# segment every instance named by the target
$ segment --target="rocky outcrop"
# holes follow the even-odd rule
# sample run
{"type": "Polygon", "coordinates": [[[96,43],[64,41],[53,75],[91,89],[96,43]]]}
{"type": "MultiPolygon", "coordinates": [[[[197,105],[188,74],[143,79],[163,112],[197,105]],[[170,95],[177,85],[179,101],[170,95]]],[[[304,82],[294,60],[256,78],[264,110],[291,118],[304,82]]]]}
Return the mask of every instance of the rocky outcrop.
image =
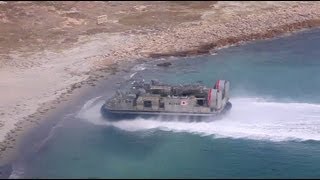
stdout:
{"type": "Polygon", "coordinates": [[[166,67],[168,67],[172,65],[173,64],[169,62],[166,62],[162,63],[158,63],[157,66],[166,67]]]}

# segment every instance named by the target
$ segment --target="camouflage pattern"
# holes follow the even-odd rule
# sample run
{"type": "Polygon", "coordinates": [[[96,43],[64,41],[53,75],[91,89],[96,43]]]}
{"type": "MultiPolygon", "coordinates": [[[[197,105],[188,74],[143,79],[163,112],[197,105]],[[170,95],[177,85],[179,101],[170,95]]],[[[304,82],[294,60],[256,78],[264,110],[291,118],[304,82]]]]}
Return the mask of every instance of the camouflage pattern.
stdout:
{"type": "Polygon", "coordinates": [[[124,92],[118,91],[113,97],[106,101],[103,107],[109,111],[114,113],[145,114],[172,114],[177,115],[181,114],[200,115],[205,115],[219,114],[228,105],[232,106],[229,100],[229,91],[230,85],[229,81],[223,80],[218,80],[212,89],[200,84],[176,85],[171,85],[165,84],[151,79],[151,83],[145,83],[144,81],[134,82],[129,90],[124,92]]]}

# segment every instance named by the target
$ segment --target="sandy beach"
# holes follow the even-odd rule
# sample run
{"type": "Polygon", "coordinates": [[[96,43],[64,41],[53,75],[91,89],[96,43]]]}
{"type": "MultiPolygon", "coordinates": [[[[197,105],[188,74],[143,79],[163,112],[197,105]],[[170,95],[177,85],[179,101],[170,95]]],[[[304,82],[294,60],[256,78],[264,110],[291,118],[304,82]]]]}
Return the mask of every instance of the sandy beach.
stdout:
{"type": "Polygon", "coordinates": [[[0,165],[12,159],[11,154],[18,144],[18,140],[24,132],[43,120],[46,114],[63,102],[68,100],[75,89],[94,86],[98,80],[116,72],[127,63],[141,62],[140,60],[156,58],[181,57],[204,54],[216,51],[220,48],[253,40],[270,38],[301,30],[320,26],[320,2],[303,1],[283,2],[221,2],[217,1],[205,2],[73,2],[9,2],[1,1],[0,6],[0,130],[0,165]]]}

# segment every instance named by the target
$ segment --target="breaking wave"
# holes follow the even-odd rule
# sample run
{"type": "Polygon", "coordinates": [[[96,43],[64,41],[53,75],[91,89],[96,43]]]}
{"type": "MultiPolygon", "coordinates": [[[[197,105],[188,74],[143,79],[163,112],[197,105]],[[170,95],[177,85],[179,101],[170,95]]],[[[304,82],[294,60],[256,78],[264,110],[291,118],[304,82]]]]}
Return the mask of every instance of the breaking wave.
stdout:
{"type": "Polygon", "coordinates": [[[132,71],[136,72],[145,70],[146,68],[146,64],[141,64],[134,66],[132,69],[132,71]]]}
{"type": "Polygon", "coordinates": [[[10,179],[19,179],[23,177],[24,173],[24,166],[22,164],[18,163],[14,163],[13,165],[11,175],[7,178],[10,179]]]}
{"type": "Polygon", "coordinates": [[[312,140],[320,141],[320,105],[316,104],[300,103],[290,103],[270,102],[257,98],[235,98],[231,100],[233,106],[229,114],[226,115],[223,119],[206,122],[197,122],[179,121],[174,118],[170,121],[164,121],[160,116],[150,119],[137,118],[132,120],[123,120],[116,122],[112,122],[102,117],[100,111],[103,101],[97,99],[88,101],[83,107],[78,114],[78,117],[86,121],[97,125],[112,126],[127,131],[148,131],[153,129],[174,132],[187,132],[197,134],[203,136],[212,136],[216,138],[242,138],[258,140],[284,141],[293,140],[299,141],[312,140]]]}

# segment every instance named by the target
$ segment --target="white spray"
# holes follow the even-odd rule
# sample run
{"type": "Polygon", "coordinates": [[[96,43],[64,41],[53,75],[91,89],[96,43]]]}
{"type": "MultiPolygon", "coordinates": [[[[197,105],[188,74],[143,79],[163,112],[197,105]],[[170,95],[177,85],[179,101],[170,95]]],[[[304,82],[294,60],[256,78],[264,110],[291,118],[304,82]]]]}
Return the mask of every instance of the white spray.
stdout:
{"type": "Polygon", "coordinates": [[[164,121],[161,117],[157,117],[150,119],[139,118],[131,120],[123,120],[116,122],[111,122],[103,118],[100,112],[103,101],[88,101],[79,112],[78,117],[88,122],[98,125],[113,126],[126,131],[146,131],[154,129],[175,132],[187,132],[205,136],[212,136],[216,138],[243,138],[259,140],[284,141],[287,140],[320,140],[320,105],[303,103],[289,103],[267,102],[262,99],[252,98],[233,98],[232,100],[233,106],[229,114],[224,117],[223,119],[209,122],[185,122],[179,121],[175,118],[170,121],[164,121]]]}

